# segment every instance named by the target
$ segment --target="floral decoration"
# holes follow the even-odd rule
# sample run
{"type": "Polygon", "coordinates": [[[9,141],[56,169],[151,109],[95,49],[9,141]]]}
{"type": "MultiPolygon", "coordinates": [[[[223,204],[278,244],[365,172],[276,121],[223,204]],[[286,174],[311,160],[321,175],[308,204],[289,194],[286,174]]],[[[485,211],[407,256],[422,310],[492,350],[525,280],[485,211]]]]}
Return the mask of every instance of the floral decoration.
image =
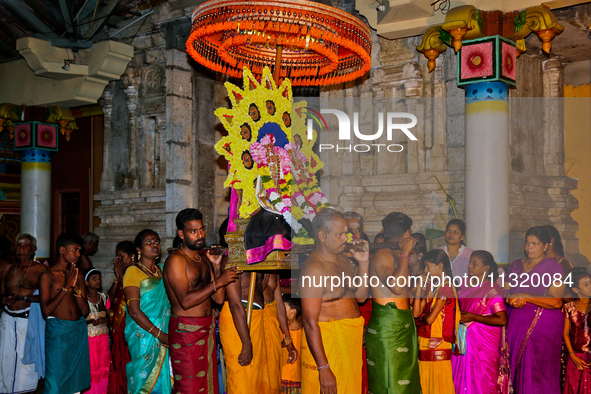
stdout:
{"type": "Polygon", "coordinates": [[[308,243],[313,242],[298,220],[305,218],[311,220],[319,210],[328,205],[328,201],[320,189],[314,173],[324,165],[312,149],[318,134],[314,131],[312,140],[308,140],[305,122],[307,114],[306,102],[293,103],[290,83],[286,78],[278,88],[274,82],[268,68],[263,69],[261,81],[257,80],[249,70],[245,68],[243,74],[244,90],[226,82],[232,108],[218,108],[215,113],[228,132],[215,146],[216,150],[230,162],[229,174],[224,185],[242,191],[242,200],[239,211],[241,217],[248,218],[261,206],[256,197],[264,200],[264,205],[283,215],[296,235],[292,240],[298,243],[308,243]],[[263,191],[257,197],[255,184],[259,176],[263,191]]]}

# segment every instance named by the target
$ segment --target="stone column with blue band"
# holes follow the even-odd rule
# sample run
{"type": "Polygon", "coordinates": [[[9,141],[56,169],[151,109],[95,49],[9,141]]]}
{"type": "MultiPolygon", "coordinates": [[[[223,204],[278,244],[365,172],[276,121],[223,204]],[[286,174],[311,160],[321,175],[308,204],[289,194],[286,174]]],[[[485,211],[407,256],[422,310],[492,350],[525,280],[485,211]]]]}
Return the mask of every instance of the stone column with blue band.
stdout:
{"type": "Polygon", "coordinates": [[[37,238],[37,245],[36,258],[45,259],[50,257],[51,209],[51,153],[43,150],[24,150],[22,154],[21,177],[21,233],[29,233],[33,235],[37,238]]]}
{"type": "Polygon", "coordinates": [[[515,85],[515,65],[516,58],[515,43],[500,36],[491,36],[486,38],[464,41],[458,55],[458,86],[465,88],[465,177],[466,203],[466,225],[468,230],[467,243],[471,248],[489,250],[499,263],[509,263],[509,176],[510,170],[508,89],[510,85],[515,85]]]}
{"type": "Polygon", "coordinates": [[[26,122],[17,125],[15,129],[15,150],[22,150],[21,179],[21,233],[28,233],[36,237],[37,243],[36,259],[50,259],[51,239],[51,153],[57,150],[57,125],[34,122],[26,122]]]}

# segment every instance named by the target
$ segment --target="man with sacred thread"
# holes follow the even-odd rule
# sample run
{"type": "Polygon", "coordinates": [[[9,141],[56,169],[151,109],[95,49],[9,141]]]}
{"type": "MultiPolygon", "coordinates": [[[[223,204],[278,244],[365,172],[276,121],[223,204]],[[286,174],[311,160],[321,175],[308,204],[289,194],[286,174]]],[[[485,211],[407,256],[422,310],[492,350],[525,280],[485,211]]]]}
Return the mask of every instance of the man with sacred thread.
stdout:
{"type": "Polygon", "coordinates": [[[203,392],[218,394],[219,388],[218,381],[215,330],[215,320],[212,313],[212,300],[219,304],[223,304],[225,295],[225,287],[240,276],[241,272],[231,267],[222,273],[222,255],[212,255],[209,250],[204,254],[198,253],[205,247],[205,227],[202,220],[202,213],[196,209],[188,208],[179,212],[176,218],[177,232],[183,244],[169,256],[163,270],[164,285],[171,305],[171,315],[169,325],[169,344],[174,380],[173,393],[185,394],[203,392]]]}
{"type": "MultiPolygon", "coordinates": [[[[316,249],[306,260],[301,272],[300,290],[305,335],[302,339],[301,348],[301,381],[302,393],[311,394],[337,394],[360,393],[362,384],[362,353],[364,320],[360,313],[358,305],[366,300],[368,295],[368,282],[363,280],[358,288],[352,279],[357,276],[367,278],[369,266],[369,248],[362,252],[352,250],[351,255],[359,264],[357,273],[355,265],[344,253],[347,241],[347,223],[343,214],[331,208],[324,208],[314,218],[312,222],[316,249]],[[343,282],[336,286],[331,283],[319,283],[327,275],[333,278],[343,278],[343,282]]],[[[353,240],[353,244],[368,243],[362,240],[353,240]]]]}

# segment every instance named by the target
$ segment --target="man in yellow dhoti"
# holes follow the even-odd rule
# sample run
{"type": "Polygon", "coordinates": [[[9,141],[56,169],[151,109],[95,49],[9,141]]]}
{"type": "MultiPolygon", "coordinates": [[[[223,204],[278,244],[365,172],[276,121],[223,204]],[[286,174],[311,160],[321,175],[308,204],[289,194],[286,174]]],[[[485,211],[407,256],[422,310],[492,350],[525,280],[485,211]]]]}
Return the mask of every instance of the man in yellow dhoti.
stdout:
{"type": "Polygon", "coordinates": [[[287,346],[290,355],[289,360],[290,365],[296,361],[297,353],[291,338],[287,321],[286,312],[281,293],[279,283],[279,274],[271,272],[263,292],[265,304],[263,311],[263,316],[265,336],[265,347],[266,347],[271,393],[280,393],[281,389],[281,365],[282,345],[287,346]]]}
{"type": "MultiPolygon", "coordinates": [[[[268,353],[268,348],[272,348],[272,344],[267,344],[267,340],[281,341],[277,334],[271,338],[266,338],[274,329],[265,330],[265,323],[269,324],[269,316],[265,318],[263,309],[264,305],[263,289],[267,286],[270,275],[259,273],[256,280],[253,307],[250,328],[246,325],[246,309],[250,278],[250,272],[244,272],[238,280],[226,287],[226,296],[228,301],[224,304],[220,316],[220,338],[223,348],[227,374],[227,394],[278,394],[280,390],[280,360],[268,353]]],[[[283,319],[286,330],[282,330],[286,338],[290,338],[285,311],[283,307],[283,319]]],[[[293,356],[293,362],[298,354],[290,343],[289,349],[293,356]]],[[[273,302],[269,307],[271,312],[276,314],[278,309],[273,302]]],[[[280,341],[276,346],[280,350],[280,341]]],[[[279,298],[283,304],[279,292],[279,298]]]]}
{"type": "MultiPolygon", "coordinates": [[[[369,251],[361,252],[351,251],[352,257],[359,263],[358,267],[343,254],[347,240],[347,224],[343,214],[333,209],[325,208],[318,213],[312,222],[316,249],[307,259],[303,266],[300,281],[300,290],[305,334],[302,339],[301,350],[301,375],[302,393],[311,394],[348,394],[361,392],[362,372],[363,318],[360,314],[358,303],[366,300],[368,293],[367,277],[369,264],[369,251]]],[[[363,243],[367,241],[355,240],[354,243],[363,243]]]]}

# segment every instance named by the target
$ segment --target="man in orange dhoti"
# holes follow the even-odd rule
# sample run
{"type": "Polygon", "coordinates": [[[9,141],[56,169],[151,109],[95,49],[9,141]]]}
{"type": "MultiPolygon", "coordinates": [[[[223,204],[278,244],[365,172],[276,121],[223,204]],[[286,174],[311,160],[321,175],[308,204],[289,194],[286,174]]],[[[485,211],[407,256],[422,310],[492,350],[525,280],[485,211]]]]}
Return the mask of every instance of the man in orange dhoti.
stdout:
{"type": "MultiPolygon", "coordinates": [[[[290,352],[294,362],[298,354],[292,344],[284,308],[282,318],[278,320],[276,303],[278,289],[273,287],[272,292],[275,296],[275,302],[265,306],[263,292],[269,282],[269,274],[258,274],[255,286],[253,309],[250,328],[246,324],[246,309],[251,272],[244,272],[237,281],[227,286],[226,291],[227,302],[225,302],[220,315],[220,336],[226,364],[228,394],[280,394],[280,357],[275,356],[274,349],[280,350],[280,336],[272,333],[277,330],[273,328],[277,321],[282,322],[281,328],[290,352]],[[271,326],[266,330],[265,323],[271,326]],[[265,313],[263,306],[269,309],[265,313]]],[[[283,303],[279,291],[279,300],[283,303]]]]}
{"type": "MultiPolygon", "coordinates": [[[[280,393],[281,389],[281,367],[282,345],[286,346],[293,343],[292,338],[284,339],[284,332],[289,332],[285,308],[280,289],[279,282],[279,275],[271,272],[263,292],[265,304],[263,311],[263,315],[265,336],[265,345],[268,365],[270,384],[273,393],[280,393]]],[[[290,364],[295,361],[294,355],[290,351],[290,364]]],[[[295,352],[295,347],[291,346],[290,349],[293,347],[295,352]]]]}
{"type": "MultiPolygon", "coordinates": [[[[358,267],[347,257],[343,254],[347,240],[347,224],[343,214],[333,209],[325,208],[317,214],[312,223],[316,249],[307,259],[303,266],[300,281],[300,290],[305,334],[302,339],[301,350],[301,373],[302,393],[311,394],[339,394],[360,393],[362,388],[362,366],[363,318],[360,314],[358,303],[366,300],[368,293],[367,281],[362,278],[367,277],[369,264],[369,251],[361,252],[351,251],[352,257],[360,263],[358,267]],[[328,283],[323,280],[326,276],[330,277],[328,283]],[[362,286],[356,287],[360,278],[362,286]],[[337,285],[336,277],[340,279],[337,285]],[[355,276],[361,277],[354,280],[355,276]]],[[[367,241],[355,240],[354,243],[364,243],[367,241]]]]}

